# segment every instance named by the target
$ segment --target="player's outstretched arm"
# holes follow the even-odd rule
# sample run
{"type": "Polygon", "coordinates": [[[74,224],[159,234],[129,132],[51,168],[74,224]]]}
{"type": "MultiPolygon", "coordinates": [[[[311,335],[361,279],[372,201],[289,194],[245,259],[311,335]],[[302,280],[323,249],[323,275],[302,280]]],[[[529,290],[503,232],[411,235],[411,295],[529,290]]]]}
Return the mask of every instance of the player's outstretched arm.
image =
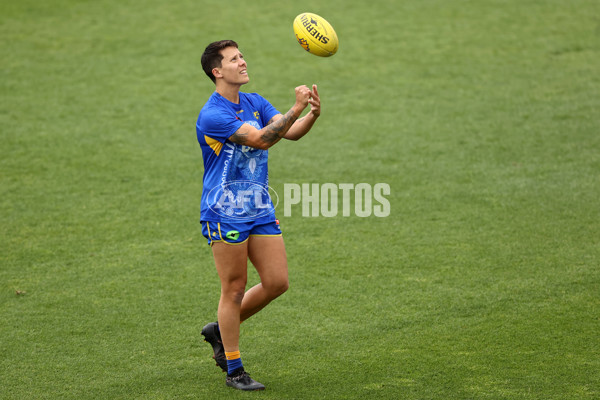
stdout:
{"type": "Polygon", "coordinates": [[[276,120],[270,124],[259,130],[248,124],[243,124],[233,135],[229,137],[229,140],[235,143],[265,150],[269,148],[279,141],[289,130],[301,114],[303,110],[307,107],[311,96],[311,92],[306,85],[295,88],[296,97],[296,101],[293,107],[283,116],[279,115],[276,120]]]}
{"type": "Polygon", "coordinates": [[[320,115],[321,109],[319,93],[318,94],[317,85],[313,84],[312,87],[311,98],[309,99],[310,111],[306,116],[296,120],[284,137],[286,139],[293,140],[297,140],[299,139],[309,132],[316,120],[320,115]]]}

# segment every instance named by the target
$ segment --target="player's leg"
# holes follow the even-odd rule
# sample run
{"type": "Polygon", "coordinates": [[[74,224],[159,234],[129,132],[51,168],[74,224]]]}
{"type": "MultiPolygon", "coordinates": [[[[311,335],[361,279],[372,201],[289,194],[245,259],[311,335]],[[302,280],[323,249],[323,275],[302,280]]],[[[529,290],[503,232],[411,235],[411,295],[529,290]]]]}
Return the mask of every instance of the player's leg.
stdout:
{"type": "Polygon", "coordinates": [[[216,242],[212,244],[212,249],[216,267],[221,283],[221,294],[218,309],[218,315],[219,327],[224,348],[226,352],[230,352],[239,351],[239,340],[240,310],[245,290],[247,279],[247,271],[248,241],[243,243],[234,245],[221,242],[216,242]]]}
{"type": "Polygon", "coordinates": [[[217,271],[221,282],[221,295],[218,310],[219,327],[227,361],[228,372],[225,385],[241,390],[262,390],[266,387],[250,377],[243,367],[239,350],[240,312],[247,280],[248,241],[236,245],[228,244],[223,242],[213,243],[212,249],[217,271]]]}
{"type": "Polygon", "coordinates": [[[282,236],[253,236],[251,235],[248,240],[248,256],[260,276],[261,282],[247,291],[243,298],[241,309],[240,320],[243,321],[258,312],[273,300],[285,292],[289,286],[288,276],[287,259],[284,242],[282,236]]]}

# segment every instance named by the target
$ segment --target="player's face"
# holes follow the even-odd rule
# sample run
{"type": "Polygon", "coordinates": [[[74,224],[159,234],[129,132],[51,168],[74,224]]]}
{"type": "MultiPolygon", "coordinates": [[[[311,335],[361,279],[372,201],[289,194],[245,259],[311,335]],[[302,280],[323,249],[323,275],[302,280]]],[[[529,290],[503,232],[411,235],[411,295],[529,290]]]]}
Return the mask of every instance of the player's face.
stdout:
{"type": "Polygon", "coordinates": [[[247,65],[241,52],[236,47],[228,47],[220,51],[223,56],[221,63],[221,67],[217,68],[225,81],[234,84],[244,84],[249,81],[249,77],[247,73],[247,65]]]}

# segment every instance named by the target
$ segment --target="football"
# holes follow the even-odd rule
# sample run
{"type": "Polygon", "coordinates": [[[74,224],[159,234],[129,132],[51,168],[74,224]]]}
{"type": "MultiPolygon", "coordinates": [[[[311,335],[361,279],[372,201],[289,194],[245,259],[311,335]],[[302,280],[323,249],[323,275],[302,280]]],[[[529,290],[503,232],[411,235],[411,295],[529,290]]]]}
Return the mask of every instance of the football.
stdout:
{"type": "Polygon", "coordinates": [[[333,55],[337,52],[339,44],[337,35],[332,26],[323,18],[315,14],[306,12],[299,15],[294,19],[293,27],[298,43],[307,51],[315,55],[323,57],[328,57],[333,55]]]}

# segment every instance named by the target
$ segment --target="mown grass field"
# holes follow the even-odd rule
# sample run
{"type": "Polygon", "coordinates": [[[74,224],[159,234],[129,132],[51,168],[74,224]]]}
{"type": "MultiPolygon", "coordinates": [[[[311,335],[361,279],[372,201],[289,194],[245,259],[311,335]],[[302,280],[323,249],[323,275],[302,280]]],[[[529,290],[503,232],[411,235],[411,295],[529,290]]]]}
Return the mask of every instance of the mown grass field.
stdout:
{"type": "Polygon", "coordinates": [[[600,3],[593,0],[452,0],[271,2],[84,0],[0,1],[0,399],[474,399],[594,399],[600,397],[600,3]],[[260,93],[284,113],[292,104],[295,85],[318,83],[323,115],[311,133],[299,142],[278,143],[270,153],[270,183],[280,195],[286,183],[389,183],[390,217],[304,217],[297,206],[288,218],[278,209],[288,252],[291,286],[289,292],[242,326],[242,356],[249,372],[268,387],[263,393],[238,393],[224,386],[224,376],[213,364],[209,345],[200,340],[200,327],[216,318],[219,282],[198,222],[203,160],[195,135],[196,115],[214,88],[201,70],[200,56],[207,43],[224,38],[236,39],[245,55],[252,80],[243,90],[260,93]],[[295,42],[291,20],[305,10],[324,16],[335,27],[340,39],[339,53],[327,60],[309,55],[295,42]]]}

